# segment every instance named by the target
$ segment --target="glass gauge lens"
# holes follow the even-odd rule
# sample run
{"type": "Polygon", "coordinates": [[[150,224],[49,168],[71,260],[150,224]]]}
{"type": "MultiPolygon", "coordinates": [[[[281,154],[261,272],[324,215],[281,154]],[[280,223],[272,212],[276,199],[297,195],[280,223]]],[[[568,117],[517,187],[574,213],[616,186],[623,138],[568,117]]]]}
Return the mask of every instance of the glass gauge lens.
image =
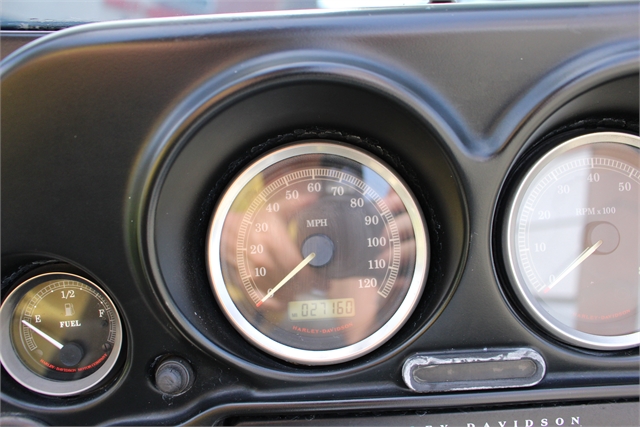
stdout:
{"type": "Polygon", "coordinates": [[[95,386],[107,375],[116,362],[122,343],[122,329],[119,316],[109,297],[96,285],[81,277],[66,273],[47,273],[30,279],[21,284],[11,293],[3,304],[0,313],[3,322],[1,347],[2,363],[9,373],[20,383],[31,390],[48,395],[64,396],[78,394],[95,386]]]}
{"type": "Polygon", "coordinates": [[[518,298],[541,325],[557,337],[571,344],[596,349],[622,349],[640,344],[640,318],[638,314],[638,290],[640,283],[640,137],[618,133],[594,133],[566,141],[539,160],[527,174],[518,189],[512,204],[505,236],[509,269],[518,298]]]}
{"type": "Polygon", "coordinates": [[[219,204],[212,220],[208,243],[208,265],[214,292],[225,313],[235,327],[253,343],[268,352],[289,361],[308,364],[330,364],[353,359],[379,346],[403,325],[417,304],[425,281],[428,262],[427,231],[418,205],[402,180],[385,165],[365,152],[334,143],[316,141],[288,146],[267,154],[248,167],[231,183],[219,204]]]}

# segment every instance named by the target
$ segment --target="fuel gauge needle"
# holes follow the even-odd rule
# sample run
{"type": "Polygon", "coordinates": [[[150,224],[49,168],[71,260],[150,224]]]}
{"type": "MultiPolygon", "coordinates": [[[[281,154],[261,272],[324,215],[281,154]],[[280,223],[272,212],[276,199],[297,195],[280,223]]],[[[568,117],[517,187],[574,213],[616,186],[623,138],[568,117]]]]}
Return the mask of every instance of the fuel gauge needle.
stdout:
{"type": "Polygon", "coordinates": [[[603,244],[602,240],[598,240],[595,244],[587,248],[566,268],[553,282],[548,285],[544,291],[545,294],[550,290],[565,277],[575,269],[599,248],[603,244]]]}
{"type": "Polygon", "coordinates": [[[256,307],[260,307],[266,300],[270,298],[283,286],[301,270],[310,262],[314,259],[316,255],[315,252],[312,252],[303,260],[288,274],[273,288],[256,304],[256,307]]]}
{"type": "Polygon", "coordinates": [[[60,343],[56,340],[51,337],[28,322],[26,320],[22,320],[22,323],[26,326],[31,329],[43,338],[59,349],[61,350],[64,346],[64,345],[60,343]]]}

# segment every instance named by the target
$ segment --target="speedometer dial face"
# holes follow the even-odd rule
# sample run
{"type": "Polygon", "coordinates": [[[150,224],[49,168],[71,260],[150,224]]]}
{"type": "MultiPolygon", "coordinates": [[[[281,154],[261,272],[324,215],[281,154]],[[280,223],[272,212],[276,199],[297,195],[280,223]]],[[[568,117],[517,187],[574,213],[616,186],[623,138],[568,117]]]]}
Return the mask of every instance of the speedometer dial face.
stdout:
{"type": "Polygon", "coordinates": [[[594,349],[620,349],[635,346],[640,342],[640,318],[638,314],[638,289],[640,285],[640,138],[631,135],[616,133],[595,133],[572,139],[555,148],[536,163],[523,180],[513,200],[505,236],[509,271],[518,297],[530,314],[549,332],[568,343],[594,349]]]}
{"type": "Polygon", "coordinates": [[[229,320],[250,341],[265,351],[291,362],[310,364],[331,364],[353,359],[374,349],[386,341],[403,325],[414,309],[422,292],[428,264],[427,231],[418,205],[402,180],[384,164],[366,152],[335,143],[314,141],[287,146],[267,154],[245,169],[229,186],[219,204],[212,220],[208,241],[208,265],[214,293],[229,320]]]}

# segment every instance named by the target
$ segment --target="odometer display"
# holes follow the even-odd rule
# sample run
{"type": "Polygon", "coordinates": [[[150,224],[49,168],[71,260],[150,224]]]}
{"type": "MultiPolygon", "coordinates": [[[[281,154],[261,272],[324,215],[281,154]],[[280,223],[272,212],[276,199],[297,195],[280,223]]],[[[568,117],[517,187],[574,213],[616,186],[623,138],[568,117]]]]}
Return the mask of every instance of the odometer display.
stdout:
{"type": "Polygon", "coordinates": [[[353,298],[343,298],[345,299],[322,300],[298,301],[291,301],[288,305],[288,309],[289,319],[294,321],[299,320],[329,319],[351,317],[355,316],[355,302],[353,298]]]}
{"type": "Polygon", "coordinates": [[[226,315],[237,329],[253,343],[266,351],[290,361],[309,364],[335,363],[354,358],[379,346],[401,327],[417,304],[423,288],[428,262],[427,233],[418,204],[401,179],[381,162],[363,151],[334,143],[316,141],[288,146],[267,154],[245,169],[231,184],[220,201],[211,223],[208,245],[209,270],[214,292],[226,315]]]}

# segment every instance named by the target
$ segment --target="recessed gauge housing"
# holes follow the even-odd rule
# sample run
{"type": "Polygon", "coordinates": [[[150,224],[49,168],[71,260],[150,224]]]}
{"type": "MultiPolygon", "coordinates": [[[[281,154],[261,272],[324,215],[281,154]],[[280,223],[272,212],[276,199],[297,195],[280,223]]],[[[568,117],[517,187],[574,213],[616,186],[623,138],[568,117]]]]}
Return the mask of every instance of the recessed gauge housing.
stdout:
{"type": "Polygon", "coordinates": [[[122,347],[123,333],[121,320],[115,305],[106,293],[98,285],[81,276],[64,272],[51,272],[35,276],[19,284],[8,296],[0,309],[0,317],[3,327],[0,331],[0,355],[3,366],[16,381],[34,392],[52,396],[72,396],[90,390],[102,382],[115,366],[122,347]]]}
{"type": "Polygon", "coordinates": [[[250,341],[265,351],[288,361],[313,365],[337,363],[355,358],[380,346],[402,326],[413,311],[422,293],[429,261],[427,230],[418,204],[406,185],[389,167],[364,151],[330,141],[311,141],[285,146],[264,155],[251,164],[231,182],[215,211],[208,238],[208,268],[215,296],[231,323],[250,341]]]}
{"type": "MultiPolygon", "coordinates": [[[[310,377],[336,377],[381,363],[406,348],[434,324],[451,298],[461,276],[467,249],[468,214],[457,172],[443,144],[446,135],[433,132],[439,119],[407,102],[411,95],[391,82],[378,87],[382,81],[367,71],[319,63],[308,69],[293,63],[281,69],[263,71],[274,78],[258,82],[240,82],[221,102],[208,91],[200,91],[184,103],[186,116],[174,115],[186,132],[178,134],[160,132],[145,156],[145,164],[155,169],[140,172],[136,190],[145,200],[133,214],[144,227],[143,244],[146,265],[163,303],[186,335],[213,354],[243,369],[260,369],[261,374],[307,383],[310,377]],[[331,213],[333,204],[318,204],[316,212],[329,214],[305,218],[295,244],[301,258],[291,266],[249,265],[256,284],[230,283],[229,290],[216,291],[211,283],[227,283],[211,276],[221,257],[212,259],[212,224],[224,219],[221,199],[239,197],[252,204],[253,198],[227,196],[240,187],[240,174],[267,158],[274,164],[261,164],[267,175],[279,170],[273,153],[304,145],[320,147],[325,144],[357,152],[362,159],[311,151],[295,157],[303,162],[316,156],[322,160],[310,169],[322,168],[351,175],[378,191],[378,187],[366,180],[377,174],[375,182],[398,181],[409,191],[424,215],[418,222],[429,235],[426,256],[416,257],[426,266],[420,289],[412,286],[406,303],[402,303],[405,284],[394,283],[390,297],[401,309],[386,305],[368,331],[356,330],[366,323],[358,316],[370,308],[357,309],[363,298],[334,294],[321,288],[289,301],[277,311],[280,316],[305,318],[296,338],[281,328],[285,323],[263,321],[255,314],[281,300],[306,273],[329,269],[345,270],[363,265],[359,262],[349,266],[340,264],[364,255],[361,241],[349,241],[357,249],[345,256],[346,245],[323,231],[324,223],[341,215],[340,229],[328,226],[344,240],[364,231],[351,225],[352,215],[331,213]],[[250,336],[265,336],[287,348],[276,353],[272,344],[258,345],[250,336]],[[255,306],[290,273],[294,275],[259,307],[255,306]],[[300,271],[294,272],[314,247],[322,249],[300,271]],[[375,172],[367,163],[373,159],[391,172],[375,172]],[[244,332],[235,322],[242,319],[256,331],[244,332]],[[249,290],[262,294],[251,308],[249,290]],[[252,115],[251,127],[246,123],[247,111],[260,112],[252,115]],[[355,316],[345,317],[355,301],[355,316]],[[311,312],[319,300],[322,312],[311,312]],[[231,302],[220,302],[227,291],[231,302]],[[232,298],[246,298],[242,303],[235,304],[232,298]],[[309,352],[301,357],[291,349],[309,352]]],[[[377,289],[390,281],[376,275],[389,266],[381,267],[380,258],[365,258],[366,270],[370,259],[376,274],[363,276],[363,290],[371,291],[364,279],[374,279],[377,289]]],[[[355,199],[356,209],[371,209],[374,205],[363,195],[357,197],[346,186],[330,197],[355,199]]],[[[301,200],[312,194],[306,182],[295,188],[301,200]]],[[[324,197],[333,185],[324,177],[317,195],[324,197]]],[[[238,203],[229,213],[246,212],[244,203],[238,203]]],[[[266,254],[267,242],[249,242],[248,250],[261,243],[266,254]]],[[[381,244],[378,235],[370,235],[372,245],[381,244]]],[[[406,262],[416,256],[400,254],[406,262]]],[[[260,182],[244,183],[247,190],[260,182]]],[[[312,211],[300,209],[300,217],[312,211]]],[[[380,232],[383,222],[373,225],[380,232]]],[[[237,237],[223,240],[237,242],[237,237]]],[[[286,206],[278,200],[281,210],[286,206]]]]}
{"type": "Polygon", "coordinates": [[[640,138],[629,134],[613,132],[598,132],[575,137],[564,141],[541,157],[526,173],[512,197],[503,231],[503,249],[510,281],[516,296],[529,315],[550,334],[567,343],[591,349],[614,350],[637,346],[640,342],[640,317],[638,311],[638,299],[640,283],[640,138]]]}

